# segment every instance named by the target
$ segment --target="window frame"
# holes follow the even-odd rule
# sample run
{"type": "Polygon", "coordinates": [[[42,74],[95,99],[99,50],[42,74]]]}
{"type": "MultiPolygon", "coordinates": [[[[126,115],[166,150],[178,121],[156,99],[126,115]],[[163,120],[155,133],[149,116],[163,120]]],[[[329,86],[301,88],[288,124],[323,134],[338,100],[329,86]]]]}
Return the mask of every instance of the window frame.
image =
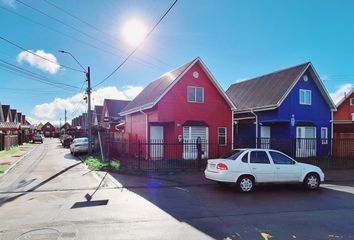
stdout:
{"type": "Polygon", "coordinates": [[[296,162],[290,157],[283,153],[275,151],[270,151],[268,152],[272,160],[273,164],[278,165],[294,165],[296,162]],[[272,153],[279,154],[285,157],[290,160],[291,160],[291,163],[277,163],[275,162],[273,157],[272,154],[272,153]]]}
{"type": "Polygon", "coordinates": [[[304,89],[299,89],[299,104],[302,105],[312,105],[312,90],[304,89]],[[307,95],[305,94],[309,94],[308,97],[309,102],[306,101],[306,97],[307,95]],[[302,97],[302,93],[303,95],[303,100],[302,97]]]}
{"type": "Polygon", "coordinates": [[[269,155],[267,151],[261,150],[253,150],[249,152],[249,164],[267,164],[271,165],[272,163],[269,155]],[[267,163],[263,162],[252,162],[252,153],[256,153],[257,152],[264,152],[268,159],[268,162],[267,163]]]}
{"type": "Polygon", "coordinates": [[[354,98],[350,98],[349,102],[350,104],[350,106],[354,106],[354,98]]]}
{"type": "Polygon", "coordinates": [[[218,145],[221,146],[226,146],[227,144],[227,127],[218,127],[218,145]],[[220,141],[220,137],[223,137],[221,136],[220,135],[219,129],[220,131],[220,129],[224,129],[225,130],[224,137],[225,139],[224,144],[221,144],[220,141]]]}
{"type": "Polygon", "coordinates": [[[328,144],[328,128],[326,127],[321,127],[321,144],[328,144]],[[325,130],[325,137],[322,136],[323,130],[325,130]]]}
{"type": "Polygon", "coordinates": [[[205,95],[204,91],[204,87],[190,86],[188,86],[187,89],[187,102],[194,103],[204,103],[205,99],[204,100],[205,95]],[[197,101],[197,89],[202,89],[202,100],[201,102],[197,101]],[[194,90],[194,100],[190,100],[189,97],[189,90],[192,89],[194,90]]]}
{"type": "Polygon", "coordinates": [[[354,113],[351,113],[352,119],[353,122],[354,120],[354,113]]]}

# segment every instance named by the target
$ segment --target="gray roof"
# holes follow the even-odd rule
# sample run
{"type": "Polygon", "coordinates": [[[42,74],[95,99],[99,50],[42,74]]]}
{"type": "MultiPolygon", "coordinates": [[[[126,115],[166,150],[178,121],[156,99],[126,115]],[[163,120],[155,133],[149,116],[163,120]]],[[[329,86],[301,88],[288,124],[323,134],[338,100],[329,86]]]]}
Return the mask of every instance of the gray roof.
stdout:
{"type": "Polygon", "coordinates": [[[148,105],[153,104],[159,97],[163,95],[163,94],[179,77],[196,59],[181,66],[176,69],[171,71],[164,74],[144,88],[144,90],[129,103],[121,112],[128,112],[132,110],[137,110],[142,107],[148,105]]]}
{"type": "MultiPolygon", "coordinates": [[[[120,112],[132,101],[128,100],[124,100],[108,99],[104,99],[104,101],[102,109],[103,109],[105,105],[108,112],[108,115],[111,117],[118,117],[120,112]]],[[[103,111],[101,114],[101,118],[103,113],[103,111]]]]}
{"type": "Polygon", "coordinates": [[[313,78],[326,100],[331,109],[335,109],[334,105],[323,85],[314,70],[310,62],[308,62],[303,64],[292,67],[271,73],[248,80],[236,83],[230,86],[226,92],[229,97],[237,107],[237,111],[242,111],[254,109],[260,109],[268,107],[278,107],[304,72],[310,67],[310,73],[312,74],[313,78]]]}

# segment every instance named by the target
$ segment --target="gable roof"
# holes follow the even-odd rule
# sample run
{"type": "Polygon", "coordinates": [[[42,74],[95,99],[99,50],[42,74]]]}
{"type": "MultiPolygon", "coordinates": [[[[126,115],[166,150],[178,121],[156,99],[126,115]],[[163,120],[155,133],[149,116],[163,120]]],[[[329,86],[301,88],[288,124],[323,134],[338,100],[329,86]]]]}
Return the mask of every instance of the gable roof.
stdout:
{"type": "Polygon", "coordinates": [[[132,101],[128,100],[124,100],[108,99],[104,99],[103,109],[105,106],[107,110],[109,116],[114,117],[118,117],[120,112],[132,101]]]}
{"type": "Polygon", "coordinates": [[[248,112],[254,110],[262,110],[278,108],[299,80],[306,70],[308,70],[321,93],[331,110],[335,110],[336,108],[333,102],[318,75],[310,62],[305,63],[264,75],[248,80],[236,83],[231,85],[226,92],[227,94],[232,100],[237,107],[239,112],[248,112]]]}
{"type": "Polygon", "coordinates": [[[42,126],[42,130],[43,128],[47,129],[47,126],[50,126],[50,128],[54,129],[52,128],[56,129],[55,128],[50,122],[48,122],[46,123],[42,126]]]}
{"type": "Polygon", "coordinates": [[[94,110],[95,113],[97,117],[97,120],[100,121],[101,119],[102,112],[103,110],[103,106],[99,105],[95,105],[94,110]]]}
{"type": "Polygon", "coordinates": [[[350,98],[351,95],[354,94],[354,88],[353,88],[347,93],[345,93],[345,95],[343,97],[336,105],[338,108],[346,99],[350,98]]]}
{"type": "Polygon", "coordinates": [[[190,68],[198,62],[205,71],[208,76],[211,80],[213,84],[224,98],[229,105],[232,109],[236,109],[233,103],[228,97],[224,91],[199,57],[171,71],[164,74],[157,79],[152,82],[137,96],[122,110],[121,115],[126,115],[135,112],[151,108],[156,105],[159,100],[173,87],[190,68]]]}
{"type": "Polygon", "coordinates": [[[4,122],[5,121],[4,118],[2,106],[0,101],[0,122],[4,122]]]}
{"type": "Polygon", "coordinates": [[[12,120],[14,123],[17,118],[17,122],[22,122],[20,121],[22,120],[18,119],[17,115],[18,117],[17,113],[17,110],[15,109],[10,109],[12,120]]]}
{"type": "Polygon", "coordinates": [[[2,108],[4,117],[4,121],[6,121],[10,113],[9,114],[10,109],[10,105],[2,105],[2,108]]]}

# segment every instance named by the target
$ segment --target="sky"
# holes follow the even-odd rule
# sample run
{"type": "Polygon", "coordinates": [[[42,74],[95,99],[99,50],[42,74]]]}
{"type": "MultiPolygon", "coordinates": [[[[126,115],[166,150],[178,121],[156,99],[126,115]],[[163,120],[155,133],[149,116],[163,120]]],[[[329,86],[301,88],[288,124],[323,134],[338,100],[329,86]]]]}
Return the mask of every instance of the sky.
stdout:
{"type": "MultiPolygon", "coordinates": [[[[132,99],[146,86],[161,75],[199,56],[206,64],[214,76],[225,90],[233,83],[306,62],[311,61],[335,103],[354,86],[354,26],[353,1],[307,0],[290,1],[276,0],[229,1],[195,0],[179,0],[170,12],[143,43],[136,53],[115,74],[102,84],[93,88],[93,105],[102,103],[104,98],[132,99]]],[[[84,68],[90,65],[92,86],[94,86],[111,73],[134,48],[124,36],[123,30],[127,22],[138,19],[150,30],[173,1],[163,0],[92,0],[88,1],[70,0],[0,0],[0,37],[4,38],[0,40],[0,101],[25,114],[33,124],[48,121],[58,124],[60,118],[64,120],[64,110],[68,111],[68,121],[86,109],[83,94],[85,76],[81,68],[69,55],[57,51],[64,50],[72,53],[84,68]],[[31,71],[32,78],[18,72],[23,71],[31,71]],[[49,85],[43,83],[43,79],[56,83],[49,85]],[[18,46],[7,43],[5,38],[18,46]],[[37,56],[23,50],[33,51],[37,56]]]]}

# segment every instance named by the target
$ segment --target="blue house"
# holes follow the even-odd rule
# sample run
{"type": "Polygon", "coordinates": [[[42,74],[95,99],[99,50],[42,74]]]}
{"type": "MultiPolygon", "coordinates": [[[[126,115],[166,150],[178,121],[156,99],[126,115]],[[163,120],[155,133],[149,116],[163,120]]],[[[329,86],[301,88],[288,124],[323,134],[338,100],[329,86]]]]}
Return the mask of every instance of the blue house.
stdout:
{"type": "Polygon", "coordinates": [[[234,147],[250,147],[271,148],[283,151],[294,157],[303,157],[326,156],[331,153],[332,123],[332,112],[336,110],[335,106],[323,84],[311,63],[309,62],[303,64],[260,76],[249,80],[235,83],[228,88],[227,94],[234,103],[237,108],[233,115],[234,129],[234,147]]]}

